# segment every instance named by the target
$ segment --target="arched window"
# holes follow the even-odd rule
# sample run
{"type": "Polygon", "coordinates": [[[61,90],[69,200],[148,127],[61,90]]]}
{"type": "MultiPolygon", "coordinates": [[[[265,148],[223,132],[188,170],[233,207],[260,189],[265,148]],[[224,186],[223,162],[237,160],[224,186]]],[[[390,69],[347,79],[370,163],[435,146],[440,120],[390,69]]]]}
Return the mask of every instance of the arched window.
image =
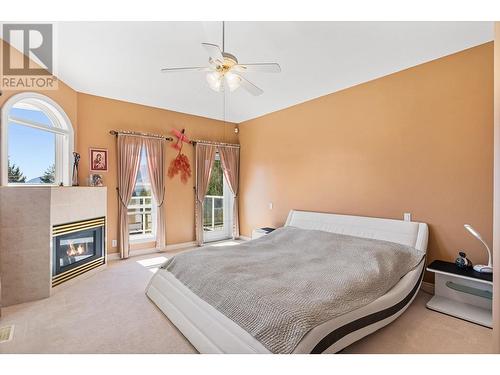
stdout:
{"type": "Polygon", "coordinates": [[[55,185],[71,185],[71,173],[72,169],[74,133],[70,120],[60,106],[51,99],[43,95],[35,93],[22,93],[13,96],[2,106],[1,123],[1,179],[2,185],[42,185],[46,184],[55,185]]]}

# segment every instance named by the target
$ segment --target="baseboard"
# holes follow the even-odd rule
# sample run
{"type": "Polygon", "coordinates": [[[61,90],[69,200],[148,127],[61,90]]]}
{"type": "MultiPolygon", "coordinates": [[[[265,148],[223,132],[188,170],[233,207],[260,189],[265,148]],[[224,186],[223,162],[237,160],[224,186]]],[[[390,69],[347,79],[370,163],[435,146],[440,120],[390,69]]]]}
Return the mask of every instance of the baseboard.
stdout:
{"type": "Polygon", "coordinates": [[[189,242],[179,243],[175,244],[171,244],[166,246],[165,251],[168,251],[192,247],[196,246],[196,242],[195,241],[191,241],[189,242]]]}
{"type": "MultiPolygon", "coordinates": [[[[137,250],[131,250],[129,253],[129,257],[141,256],[160,252],[177,250],[196,246],[196,242],[192,241],[188,242],[174,244],[170,244],[165,247],[165,249],[161,250],[154,248],[143,249],[137,250]]],[[[111,253],[107,255],[107,261],[115,261],[121,259],[119,253],[111,253]]]]}
{"type": "Polygon", "coordinates": [[[423,281],[421,285],[421,290],[429,294],[434,295],[434,284],[432,283],[427,282],[423,281]]]}

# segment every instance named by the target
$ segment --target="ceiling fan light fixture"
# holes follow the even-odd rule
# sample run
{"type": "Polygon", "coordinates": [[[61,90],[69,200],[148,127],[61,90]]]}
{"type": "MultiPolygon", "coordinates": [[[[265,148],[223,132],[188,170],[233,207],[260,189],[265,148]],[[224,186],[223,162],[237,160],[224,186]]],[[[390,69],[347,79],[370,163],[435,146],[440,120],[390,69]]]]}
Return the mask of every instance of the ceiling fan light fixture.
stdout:
{"type": "Polygon", "coordinates": [[[219,92],[223,89],[223,85],[222,84],[224,75],[218,72],[218,71],[214,71],[207,74],[206,77],[208,83],[210,88],[215,91],[219,92]]]}
{"type": "Polygon", "coordinates": [[[238,75],[234,74],[234,73],[229,72],[225,74],[225,78],[227,85],[229,88],[231,92],[235,90],[240,87],[241,79],[238,75]]]}
{"type": "Polygon", "coordinates": [[[234,91],[240,87],[252,95],[257,96],[262,95],[264,91],[248,80],[244,74],[247,72],[255,72],[278,73],[282,71],[278,63],[260,63],[240,64],[236,56],[225,51],[225,23],[222,21],[222,48],[215,44],[211,43],[202,43],[202,46],[208,54],[208,58],[209,66],[182,67],[166,68],[160,70],[165,73],[184,72],[207,72],[206,79],[211,89],[217,92],[230,91],[234,91]]]}

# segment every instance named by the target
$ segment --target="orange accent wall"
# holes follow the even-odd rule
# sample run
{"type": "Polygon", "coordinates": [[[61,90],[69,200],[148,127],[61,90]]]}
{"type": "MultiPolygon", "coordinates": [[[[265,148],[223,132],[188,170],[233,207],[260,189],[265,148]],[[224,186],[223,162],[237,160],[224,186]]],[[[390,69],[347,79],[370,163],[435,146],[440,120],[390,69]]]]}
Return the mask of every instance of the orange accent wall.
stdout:
{"type": "MultiPolygon", "coordinates": [[[[237,142],[237,137],[233,132],[234,125],[229,123],[141,105],[84,94],[78,92],[78,118],[79,128],[77,149],[81,155],[79,181],[81,185],[86,185],[89,174],[89,147],[108,148],[109,161],[108,172],[103,172],[104,182],[108,189],[108,231],[107,236],[108,253],[116,252],[117,248],[111,248],[111,241],[117,238],[118,199],[116,190],[117,182],[117,176],[116,137],[109,135],[109,130],[129,130],[169,135],[170,130],[174,128],[180,129],[185,128],[189,138],[228,142],[237,142]]],[[[194,241],[194,149],[190,144],[184,144],[183,151],[190,160],[193,174],[191,179],[185,184],[181,182],[179,175],[172,179],[166,177],[166,195],[165,199],[167,244],[173,244],[194,241]]],[[[171,160],[177,155],[177,151],[170,146],[170,142],[167,146],[165,165],[165,176],[171,160]]],[[[133,249],[151,247],[151,243],[130,246],[133,249]]]]}
{"type": "Polygon", "coordinates": [[[290,209],[308,210],[401,219],[404,212],[411,212],[414,220],[428,223],[430,227],[429,260],[440,259],[453,261],[459,249],[464,249],[475,263],[487,261],[486,250],[462,228],[464,223],[469,223],[479,230],[490,244],[492,239],[493,155],[493,43],[488,43],[273,113],[240,124],[241,164],[240,197],[240,221],[242,234],[248,236],[254,227],[283,225],[290,209]],[[275,204],[269,211],[268,202],[275,204]]]}
{"type": "Polygon", "coordinates": [[[493,267],[494,265],[493,286],[493,344],[495,353],[500,353],[500,260],[500,165],[500,22],[495,22],[494,57],[494,150],[494,206],[493,255],[493,267]]]}

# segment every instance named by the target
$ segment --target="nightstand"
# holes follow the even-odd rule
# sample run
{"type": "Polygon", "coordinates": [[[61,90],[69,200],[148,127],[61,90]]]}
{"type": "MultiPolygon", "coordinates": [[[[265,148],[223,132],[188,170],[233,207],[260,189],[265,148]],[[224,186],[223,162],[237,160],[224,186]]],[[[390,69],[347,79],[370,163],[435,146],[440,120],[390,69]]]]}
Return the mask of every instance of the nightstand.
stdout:
{"type": "Polygon", "coordinates": [[[484,326],[492,328],[492,274],[479,273],[471,269],[464,270],[459,268],[453,263],[437,260],[435,260],[427,267],[427,271],[435,273],[435,295],[427,304],[427,308],[456,317],[484,326]]]}
{"type": "Polygon", "coordinates": [[[276,229],[274,228],[268,227],[264,227],[262,228],[257,228],[252,231],[252,234],[251,239],[253,240],[264,236],[270,233],[276,229]]]}

